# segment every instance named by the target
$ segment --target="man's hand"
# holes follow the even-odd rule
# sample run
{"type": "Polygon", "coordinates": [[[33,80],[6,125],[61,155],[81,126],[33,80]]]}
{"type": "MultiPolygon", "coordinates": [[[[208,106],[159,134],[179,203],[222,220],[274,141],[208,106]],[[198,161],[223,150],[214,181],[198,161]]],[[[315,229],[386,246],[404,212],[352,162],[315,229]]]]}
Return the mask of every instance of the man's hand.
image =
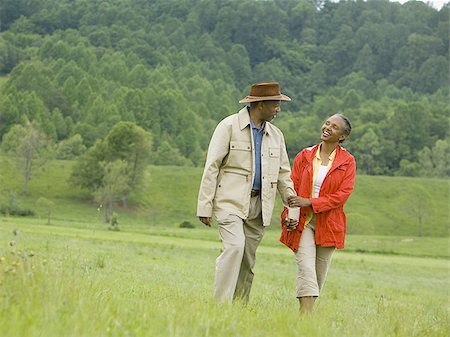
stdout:
{"type": "Polygon", "coordinates": [[[284,221],[284,223],[288,232],[289,231],[295,230],[298,224],[298,221],[296,220],[289,219],[287,216],[284,221]]]}
{"type": "Polygon", "coordinates": [[[199,220],[204,224],[207,226],[211,227],[211,217],[199,217],[199,220]]]}

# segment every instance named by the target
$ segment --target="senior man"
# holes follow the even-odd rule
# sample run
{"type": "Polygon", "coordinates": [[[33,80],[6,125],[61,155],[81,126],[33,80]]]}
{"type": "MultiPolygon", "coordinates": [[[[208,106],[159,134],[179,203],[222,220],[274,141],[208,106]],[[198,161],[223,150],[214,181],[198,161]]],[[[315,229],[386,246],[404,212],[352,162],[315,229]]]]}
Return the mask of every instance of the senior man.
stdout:
{"type": "Polygon", "coordinates": [[[234,299],[239,298],[248,301],[254,274],[252,270],[255,264],[256,250],[263,237],[264,227],[270,225],[275,201],[276,190],[278,190],[285,205],[288,205],[288,197],[296,195],[290,176],[290,168],[283,133],[271,122],[281,110],[280,101],[291,101],[289,97],[281,93],[279,82],[263,82],[252,85],[248,96],[238,102],[250,104],[237,113],[226,117],[217,125],[210,142],[198,197],[197,215],[202,223],[211,227],[211,219],[214,213],[219,227],[219,234],[223,244],[223,250],[216,262],[214,289],[214,298],[221,302],[230,302],[234,299]]]}

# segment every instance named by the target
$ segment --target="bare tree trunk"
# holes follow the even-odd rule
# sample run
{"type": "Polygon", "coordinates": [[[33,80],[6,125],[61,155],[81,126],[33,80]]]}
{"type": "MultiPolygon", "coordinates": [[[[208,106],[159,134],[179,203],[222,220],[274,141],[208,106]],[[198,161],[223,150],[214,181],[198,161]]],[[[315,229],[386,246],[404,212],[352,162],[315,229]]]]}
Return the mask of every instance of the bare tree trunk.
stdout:
{"type": "Polygon", "coordinates": [[[423,223],[424,213],[422,209],[419,209],[418,214],[418,236],[421,237],[422,237],[423,223]]]}
{"type": "Polygon", "coordinates": [[[106,201],[105,204],[105,216],[104,221],[105,223],[109,223],[111,219],[111,217],[113,210],[113,198],[109,196],[108,196],[106,201]]]}
{"type": "Polygon", "coordinates": [[[29,191],[28,186],[31,176],[32,160],[32,158],[28,156],[25,158],[24,173],[24,181],[23,192],[26,196],[27,195],[29,191]]]}

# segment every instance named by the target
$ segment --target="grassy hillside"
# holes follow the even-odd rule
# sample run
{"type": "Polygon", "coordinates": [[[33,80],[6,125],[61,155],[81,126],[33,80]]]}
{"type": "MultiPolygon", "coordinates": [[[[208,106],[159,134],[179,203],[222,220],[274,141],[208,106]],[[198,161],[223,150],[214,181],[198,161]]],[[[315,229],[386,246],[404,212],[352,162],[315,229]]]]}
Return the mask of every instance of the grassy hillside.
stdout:
{"type": "MultiPolygon", "coordinates": [[[[401,236],[416,236],[418,232],[418,220],[417,211],[423,211],[423,235],[447,237],[449,221],[449,179],[435,179],[371,176],[357,176],[355,189],[346,206],[349,234],[401,236]]],[[[195,215],[197,194],[202,168],[149,166],[144,184],[131,197],[130,205],[125,208],[118,207],[116,211],[119,215],[119,225],[125,228],[130,225],[136,230],[150,226],[178,227],[181,222],[188,221],[200,227],[195,215]]],[[[52,216],[55,221],[73,222],[73,226],[80,227],[97,225],[103,228],[101,209],[98,204],[94,203],[86,192],[68,185],[67,181],[73,164],[71,161],[49,161],[41,171],[36,172],[30,184],[30,193],[27,197],[16,193],[15,202],[21,203],[22,207],[34,210],[45,224],[46,219],[45,210],[36,203],[41,196],[51,200],[55,203],[52,216]]],[[[13,160],[7,157],[0,157],[1,173],[0,177],[1,187],[4,191],[21,191],[22,179],[13,160]]],[[[275,210],[273,224],[269,229],[278,231],[279,215],[282,207],[278,199],[275,210]]]]}
{"type": "Polygon", "coordinates": [[[308,336],[448,336],[448,299],[444,295],[448,289],[448,260],[432,258],[336,252],[326,284],[316,307],[314,316],[299,318],[298,313],[298,302],[295,297],[295,259],[286,248],[263,245],[259,248],[250,305],[217,306],[211,299],[215,259],[220,249],[220,243],[199,239],[117,232],[40,225],[27,220],[1,218],[0,223],[0,316],[1,336],[15,337],[24,336],[77,336],[293,336],[297,335],[308,336]]]}
{"type": "Polygon", "coordinates": [[[8,77],[6,76],[0,76],[0,90],[4,84],[8,79],[8,77]]]}

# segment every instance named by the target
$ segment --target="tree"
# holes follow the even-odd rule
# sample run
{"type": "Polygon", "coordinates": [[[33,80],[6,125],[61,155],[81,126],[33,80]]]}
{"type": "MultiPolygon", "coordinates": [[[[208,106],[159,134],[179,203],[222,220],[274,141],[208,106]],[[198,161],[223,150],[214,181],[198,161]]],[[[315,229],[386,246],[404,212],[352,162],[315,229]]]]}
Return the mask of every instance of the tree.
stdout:
{"type": "Polygon", "coordinates": [[[314,3],[307,1],[299,1],[292,10],[288,17],[289,29],[291,33],[295,38],[299,39],[301,35],[302,31],[303,31],[309,27],[313,27],[315,17],[316,9],[314,3]]]}
{"type": "Polygon", "coordinates": [[[418,79],[414,86],[421,92],[432,93],[443,87],[447,84],[449,71],[448,60],[445,56],[432,56],[424,62],[421,66],[417,75],[418,79]]]}
{"type": "Polygon", "coordinates": [[[48,136],[60,143],[75,134],[81,134],[85,146],[92,147],[97,140],[103,140],[118,121],[132,121],[152,133],[154,149],[160,151],[151,158],[157,163],[197,164],[206,149],[213,129],[219,120],[239,109],[238,100],[247,94],[250,82],[277,80],[292,100],[275,121],[289,128],[289,151],[293,154],[316,138],[317,125],[304,118],[317,113],[320,119],[337,112],[348,114],[355,126],[351,139],[345,146],[354,146],[356,157],[361,139],[370,128],[377,134],[381,153],[370,165],[371,174],[437,174],[434,162],[433,171],[416,170],[419,151],[427,147],[431,152],[437,141],[448,138],[448,44],[448,7],[437,10],[417,0],[401,5],[390,1],[335,0],[200,0],[66,1],[0,0],[0,137],[15,124],[22,124],[31,119],[48,136]],[[193,118],[182,120],[191,111],[193,118]],[[187,134],[190,126],[196,133],[187,134]],[[166,150],[175,156],[167,158],[166,150]]]}
{"type": "Polygon", "coordinates": [[[95,200],[103,205],[104,213],[104,222],[106,223],[110,222],[114,207],[114,202],[125,195],[128,194],[131,188],[129,184],[129,177],[128,162],[121,160],[117,160],[112,162],[103,162],[101,166],[103,170],[103,176],[101,184],[95,192],[94,191],[95,200]]]}
{"type": "Polygon", "coordinates": [[[14,155],[17,159],[17,163],[22,172],[24,181],[23,186],[23,193],[28,195],[28,185],[34,170],[45,163],[45,156],[48,149],[49,142],[46,135],[41,132],[35,125],[34,123],[28,123],[26,126],[16,125],[3,137],[2,145],[3,149],[6,153],[14,155]]]}
{"type": "Polygon", "coordinates": [[[240,87],[247,84],[243,81],[245,81],[251,76],[251,72],[250,61],[247,50],[246,50],[245,46],[238,44],[234,44],[227,55],[227,62],[231,68],[240,87]]]}
{"type": "Polygon", "coordinates": [[[44,208],[47,216],[47,224],[50,225],[51,223],[51,216],[55,203],[52,201],[44,197],[40,197],[37,201],[37,203],[40,207],[44,208]]]}
{"type": "Polygon", "coordinates": [[[366,174],[373,174],[374,172],[375,165],[377,165],[377,157],[381,154],[381,150],[378,136],[377,135],[372,128],[369,128],[365,134],[361,137],[358,143],[359,150],[355,154],[356,156],[361,158],[361,160],[357,161],[360,165],[360,166],[366,174]]]}
{"type": "Polygon", "coordinates": [[[74,166],[69,180],[72,185],[87,189],[88,191],[93,192],[97,190],[102,183],[103,176],[104,172],[101,164],[107,160],[105,143],[101,140],[97,140],[93,146],[88,149],[85,153],[78,158],[74,166]]]}
{"type": "Polygon", "coordinates": [[[145,170],[150,156],[152,143],[151,134],[135,124],[131,122],[120,122],[113,127],[113,128],[105,139],[105,144],[109,161],[116,160],[122,160],[128,163],[129,167],[129,181],[128,183],[132,190],[143,179],[145,170]]]}
{"type": "MultiPolygon", "coordinates": [[[[131,122],[119,122],[103,140],[97,140],[95,144],[79,157],[75,165],[70,179],[72,184],[88,189],[91,192],[98,194],[98,190],[102,188],[105,184],[105,174],[113,169],[107,165],[112,162],[121,161],[126,163],[126,183],[129,188],[121,190],[120,197],[123,203],[125,203],[130,193],[137,187],[144,177],[146,169],[151,152],[151,134],[135,124],[131,122]]],[[[114,169],[116,175],[125,170],[114,169]]],[[[106,192],[102,190],[102,193],[108,193],[106,192]]]]}
{"type": "Polygon", "coordinates": [[[446,178],[450,176],[450,144],[447,138],[443,140],[437,140],[435,144],[432,149],[426,147],[418,152],[418,162],[419,168],[418,170],[421,176],[430,177],[435,177],[446,178]]]}
{"type": "Polygon", "coordinates": [[[152,161],[156,165],[164,165],[187,166],[192,166],[189,160],[183,157],[179,150],[175,147],[170,145],[168,141],[163,141],[158,148],[156,152],[152,161]]]}
{"type": "Polygon", "coordinates": [[[419,169],[420,175],[424,176],[428,176],[433,175],[434,167],[432,157],[432,152],[429,147],[424,147],[423,149],[418,152],[418,159],[419,169]]]}
{"type": "Polygon", "coordinates": [[[4,135],[12,125],[20,123],[23,116],[19,113],[19,109],[16,103],[16,98],[11,94],[0,98],[0,136],[4,135]]]}
{"type": "Polygon", "coordinates": [[[432,154],[433,162],[435,169],[435,173],[437,177],[446,178],[450,177],[450,143],[448,138],[443,140],[437,140],[432,150],[432,154]]]}
{"type": "Polygon", "coordinates": [[[13,67],[14,66],[16,61],[15,48],[9,43],[2,38],[0,38],[0,74],[7,74],[13,67]]]}
{"type": "Polygon", "coordinates": [[[49,78],[50,70],[42,61],[30,61],[26,63],[21,63],[11,71],[13,75],[11,78],[10,85],[14,85],[19,91],[24,91],[35,92],[38,97],[44,102],[48,102],[52,99],[55,92],[53,85],[49,78]]]}
{"type": "MultiPolygon", "coordinates": [[[[433,58],[420,70],[423,64],[434,54],[438,54],[442,48],[443,50],[443,43],[439,38],[423,34],[413,33],[408,37],[407,44],[399,50],[396,56],[394,65],[396,66],[396,70],[391,76],[398,86],[408,86],[414,89],[420,89],[424,86],[420,81],[419,74],[426,79],[429,77],[429,73],[444,73],[448,68],[448,61],[443,61],[439,58],[433,58]],[[441,69],[429,69],[433,66],[437,66],[441,69]]],[[[430,90],[435,84],[431,83],[429,88],[426,87],[422,90],[430,90]]],[[[438,76],[438,80],[441,81],[441,80],[438,76]]]]}
{"type": "Polygon", "coordinates": [[[73,159],[79,156],[85,152],[86,148],[83,142],[82,135],[76,134],[71,137],[67,139],[61,141],[57,146],[57,150],[56,157],[59,159],[73,159]]]}
{"type": "Polygon", "coordinates": [[[422,232],[424,231],[425,219],[431,215],[432,211],[431,204],[432,198],[426,190],[422,187],[419,186],[414,189],[414,192],[403,196],[403,202],[404,206],[403,209],[405,213],[414,218],[417,222],[417,233],[418,237],[422,237],[424,233],[422,232]]]}
{"type": "Polygon", "coordinates": [[[354,70],[360,72],[364,73],[367,78],[372,78],[372,77],[375,72],[375,66],[376,58],[373,54],[373,53],[369,44],[365,44],[364,46],[358,54],[357,58],[353,67],[354,70]]]}

